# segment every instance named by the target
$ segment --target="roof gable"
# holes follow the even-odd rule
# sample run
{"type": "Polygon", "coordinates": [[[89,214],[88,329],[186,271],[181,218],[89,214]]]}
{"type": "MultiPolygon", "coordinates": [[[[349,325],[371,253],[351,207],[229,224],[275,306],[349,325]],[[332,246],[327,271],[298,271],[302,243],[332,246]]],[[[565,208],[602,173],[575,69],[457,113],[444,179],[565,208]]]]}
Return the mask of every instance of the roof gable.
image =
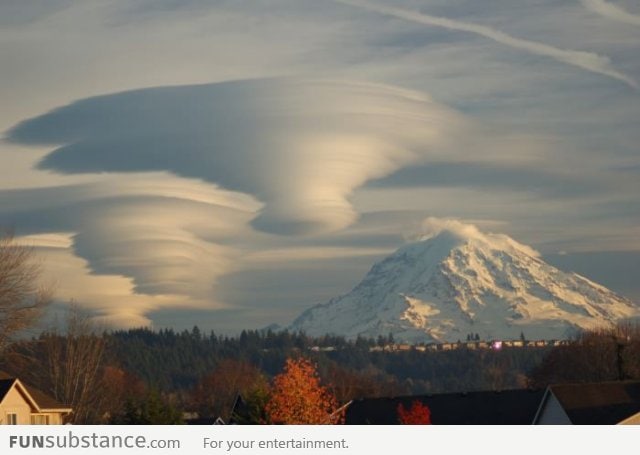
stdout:
{"type": "Polygon", "coordinates": [[[536,413],[533,422],[534,425],[543,425],[547,424],[558,425],[570,425],[571,421],[564,409],[548,386],[536,413]]]}
{"type": "Polygon", "coordinates": [[[0,405],[4,399],[9,392],[12,388],[14,384],[16,379],[14,378],[3,378],[5,379],[0,379],[0,405]]]}
{"type": "Polygon", "coordinates": [[[2,402],[11,389],[15,387],[31,407],[38,412],[72,412],[70,407],[62,405],[53,398],[33,387],[23,384],[18,378],[10,377],[7,373],[0,371],[0,404],[2,402]]]}
{"type": "Polygon", "coordinates": [[[6,390],[2,396],[0,403],[9,395],[10,391],[15,389],[20,396],[27,402],[31,408],[37,412],[39,412],[40,408],[37,403],[23,384],[16,378],[11,379],[6,379],[1,381],[7,384],[11,385],[7,388],[5,384],[5,388],[6,390]]]}

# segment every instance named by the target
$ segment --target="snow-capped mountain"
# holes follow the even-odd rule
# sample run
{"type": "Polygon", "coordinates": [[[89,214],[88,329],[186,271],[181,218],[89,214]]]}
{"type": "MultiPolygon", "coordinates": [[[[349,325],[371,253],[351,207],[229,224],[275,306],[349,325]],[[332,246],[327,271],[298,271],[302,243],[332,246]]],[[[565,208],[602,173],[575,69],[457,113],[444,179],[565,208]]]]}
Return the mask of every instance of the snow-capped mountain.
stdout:
{"type": "Polygon", "coordinates": [[[504,235],[482,233],[473,226],[454,222],[430,237],[404,246],[374,266],[360,283],[347,294],[311,308],[300,315],[289,328],[317,336],[330,333],[352,338],[358,336],[375,337],[392,333],[395,339],[413,342],[465,340],[468,333],[479,334],[482,339],[516,339],[523,332],[528,339],[562,339],[576,330],[602,326],[625,318],[638,317],[639,307],[604,287],[574,273],[563,272],[544,262],[536,251],[504,235]]]}

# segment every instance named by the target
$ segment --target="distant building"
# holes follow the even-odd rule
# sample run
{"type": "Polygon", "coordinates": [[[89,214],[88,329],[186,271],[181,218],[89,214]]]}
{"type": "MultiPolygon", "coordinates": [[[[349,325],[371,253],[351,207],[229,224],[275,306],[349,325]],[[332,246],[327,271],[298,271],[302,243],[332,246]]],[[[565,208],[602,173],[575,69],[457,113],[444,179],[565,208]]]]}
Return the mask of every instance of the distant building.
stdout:
{"type": "Polygon", "coordinates": [[[621,423],[630,424],[640,424],[640,381],[617,381],[611,382],[551,385],[547,388],[534,420],[534,424],[571,425],[581,424],[592,425],[612,425],[621,423]]]}
{"type": "Polygon", "coordinates": [[[63,418],[72,412],[71,408],[61,404],[41,391],[23,383],[18,379],[0,371],[0,424],[11,425],[58,425],[63,423],[63,418]]]}

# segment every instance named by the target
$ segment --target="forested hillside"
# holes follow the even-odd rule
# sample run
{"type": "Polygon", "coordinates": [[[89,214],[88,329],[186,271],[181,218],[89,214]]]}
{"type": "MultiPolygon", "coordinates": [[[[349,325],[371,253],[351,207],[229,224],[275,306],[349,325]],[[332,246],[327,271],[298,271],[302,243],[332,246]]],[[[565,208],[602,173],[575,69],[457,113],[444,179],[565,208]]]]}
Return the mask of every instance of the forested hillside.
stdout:
{"type": "Polygon", "coordinates": [[[386,338],[349,341],[339,337],[311,338],[301,334],[249,331],[244,331],[237,337],[223,337],[212,333],[204,334],[195,326],[192,331],[175,332],[171,330],[153,331],[144,328],[106,334],[108,350],[113,362],[148,383],[162,390],[174,391],[192,388],[201,377],[212,371],[224,359],[243,360],[253,365],[270,377],[281,371],[286,358],[303,354],[317,362],[321,375],[325,376],[338,369],[354,373],[393,388],[398,393],[428,393],[511,388],[524,386],[525,375],[540,363],[548,348],[518,348],[497,350],[478,350],[460,349],[442,352],[422,352],[414,349],[400,352],[371,352],[371,347],[389,344],[393,341],[386,338]]]}

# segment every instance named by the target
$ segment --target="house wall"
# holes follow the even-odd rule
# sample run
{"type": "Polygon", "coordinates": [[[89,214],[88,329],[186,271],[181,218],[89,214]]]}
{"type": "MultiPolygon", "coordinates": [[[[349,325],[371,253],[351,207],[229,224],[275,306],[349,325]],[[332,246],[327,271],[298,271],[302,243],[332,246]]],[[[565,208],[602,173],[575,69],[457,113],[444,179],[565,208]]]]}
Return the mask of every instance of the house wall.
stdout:
{"type": "Polygon", "coordinates": [[[543,405],[543,407],[538,417],[536,424],[541,425],[571,425],[571,422],[560,403],[552,393],[549,393],[543,405]]]}
{"type": "Polygon", "coordinates": [[[63,423],[62,418],[62,414],[58,413],[48,413],[49,417],[49,424],[52,425],[62,425],[63,423]]]}
{"type": "Polygon", "coordinates": [[[32,415],[37,415],[48,416],[48,425],[62,425],[63,423],[62,415],[63,414],[55,412],[57,413],[49,412],[51,413],[41,413],[34,414],[32,415]]]}
{"type": "Polygon", "coordinates": [[[13,413],[17,414],[17,423],[21,425],[26,425],[30,424],[31,407],[19,392],[18,392],[14,386],[5,396],[5,397],[0,405],[0,420],[2,420],[2,424],[7,424],[7,413],[13,413]]]}

